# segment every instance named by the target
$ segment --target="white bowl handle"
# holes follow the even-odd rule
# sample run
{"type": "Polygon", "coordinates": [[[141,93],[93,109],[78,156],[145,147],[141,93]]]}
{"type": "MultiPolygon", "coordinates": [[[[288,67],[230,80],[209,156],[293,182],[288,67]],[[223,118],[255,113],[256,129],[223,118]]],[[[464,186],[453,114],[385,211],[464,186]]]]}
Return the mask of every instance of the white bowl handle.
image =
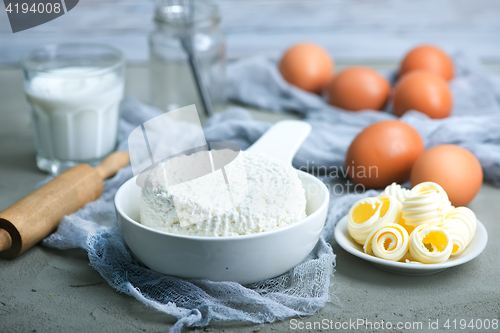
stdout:
{"type": "Polygon", "coordinates": [[[287,120],[279,122],[274,125],[265,133],[250,147],[246,151],[254,153],[261,153],[281,160],[288,164],[291,164],[293,158],[299,148],[311,131],[311,125],[303,121],[293,120],[287,120]]]}

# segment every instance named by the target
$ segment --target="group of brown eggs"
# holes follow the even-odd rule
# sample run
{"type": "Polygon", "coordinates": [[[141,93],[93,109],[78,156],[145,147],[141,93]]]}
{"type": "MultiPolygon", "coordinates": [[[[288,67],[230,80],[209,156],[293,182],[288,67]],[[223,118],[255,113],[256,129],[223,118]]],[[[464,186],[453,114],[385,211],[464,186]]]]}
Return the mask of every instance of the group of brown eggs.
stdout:
{"type": "MultiPolygon", "coordinates": [[[[429,45],[418,46],[406,54],[399,67],[396,83],[393,90],[387,79],[374,70],[366,67],[350,67],[334,75],[334,62],[326,51],[320,46],[309,43],[302,43],[292,47],[285,52],[279,64],[279,70],[285,80],[301,89],[318,94],[325,94],[329,104],[349,111],[372,110],[383,110],[391,99],[394,115],[399,116],[410,110],[415,110],[423,113],[434,119],[441,119],[449,116],[452,109],[452,96],[447,82],[454,77],[453,61],[439,48],[429,45]]],[[[474,198],[480,189],[483,181],[482,165],[472,153],[460,146],[451,144],[438,145],[426,150],[420,134],[410,125],[399,120],[387,120],[375,123],[363,129],[350,144],[345,157],[345,171],[355,183],[362,184],[365,188],[382,189],[394,182],[402,184],[410,180],[412,186],[425,182],[434,182],[443,187],[454,206],[465,206],[474,198]]]]}
{"type": "Polygon", "coordinates": [[[318,94],[324,93],[329,104],[349,111],[372,110],[383,110],[391,98],[394,115],[401,116],[409,110],[416,110],[425,114],[434,119],[441,119],[450,115],[452,108],[452,96],[447,82],[454,77],[453,61],[442,50],[434,46],[428,45],[419,46],[410,51],[404,58],[399,67],[398,79],[393,90],[387,79],[371,68],[358,66],[348,68],[334,75],[334,62],[326,50],[318,45],[310,43],[301,43],[293,46],[285,52],[279,64],[280,73],[286,81],[306,91],[318,94]]]}

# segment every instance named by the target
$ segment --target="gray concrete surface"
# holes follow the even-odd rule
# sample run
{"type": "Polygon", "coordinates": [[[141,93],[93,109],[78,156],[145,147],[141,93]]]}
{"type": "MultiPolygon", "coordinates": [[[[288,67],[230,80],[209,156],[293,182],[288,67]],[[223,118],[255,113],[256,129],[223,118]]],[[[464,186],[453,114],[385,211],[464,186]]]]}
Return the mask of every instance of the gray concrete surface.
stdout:
{"type": "MultiPolygon", "coordinates": [[[[289,46],[301,41],[315,42],[325,47],[337,60],[348,61],[386,60],[397,61],[417,43],[434,43],[451,53],[464,49],[469,53],[484,60],[500,58],[500,21],[498,17],[500,2],[496,0],[457,1],[453,0],[388,0],[366,1],[338,0],[213,0],[218,4],[222,19],[220,24],[227,38],[227,56],[232,59],[265,53],[279,55],[289,46]]],[[[52,21],[25,31],[21,35],[12,34],[6,13],[0,10],[0,45],[9,45],[0,49],[0,65],[16,64],[23,53],[40,46],[52,43],[69,42],[96,42],[110,44],[124,51],[129,61],[144,62],[148,60],[147,34],[154,29],[153,14],[154,1],[114,0],[110,1],[94,0],[80,1],[75,10],[52,21]]]]}
{"type": "MultiPolygon", "coordinates": [[[[337,256],[337,265],[331,288],[332,300],[314,316],[269,324],[257,325],[245,323],[213,323],[206,328],[188,330],[194,332],[240,332],[244,333],[298,331],[326,332],[333,331],[324,327],[299,330],[302,325],[327,322],[340,323],[365,319],[373,323],[390,322],[395,326],[398,322],[412,326],[422,322],[422,329],[393,329],[389,332],[430,331],[429,322],[439,321],[440,332],[486,331],[467,328],[460,331],[460,319],[500,320],[500,243],[500,218],[498,212],[500,201],[500,189],[485,183],[479,194],[470,205],[489,232],[489,241],[483,253],[473,261],[434,275],[416,277],[396,275],[382,271],[364,261],[345,252],[332,240],[333,249],[337,256]],[[447,330],[443,326],[448,318],[452,326],[447,330]],[[457,330],[453,329],[453,320],[457,320],[457,330]]],[[[0,260],[0,332],[165,332],[174,323],[174,319],[145,306],[134,298],[115,292],[89,264],[86,254],[83,250],[60,251],[37,246],[15,260],[0,260]]],[[[22,90],[21,71],[4,69],[0,71],[0,212],[33,190],[36,183],[47,176],[35,167],[35,154],[27,107],[22,90]]],[[[144,68],[129,68],[127,90],[143,100],[147,98],[146,73],[144,68]]],[[[256,118],[277,121],[279,116],[253,110],[256,118]]],[[[361,326],[356,329],[340,330],[356,332],[384,331],[361,326]]],[[[499,331],[491,329],[487,332],[499,331]]]]}

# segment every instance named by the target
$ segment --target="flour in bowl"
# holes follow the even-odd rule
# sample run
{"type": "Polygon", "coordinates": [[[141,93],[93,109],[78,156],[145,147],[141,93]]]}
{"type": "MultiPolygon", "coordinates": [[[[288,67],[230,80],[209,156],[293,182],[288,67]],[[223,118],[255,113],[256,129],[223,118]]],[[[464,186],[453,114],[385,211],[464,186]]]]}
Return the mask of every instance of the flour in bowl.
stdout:
{"type": "Polygon", "coordinates": [[[188,166],[192,161],[189,156],[180,156],[158,165],[148,176],[141,193],[140,212],[141,223],[157,230],[176,234],[196,236],[212,236],[216,237],[244,235],[259,233],[290,225],[306,217],[306,203],[305,192],[295,169],[281,161],[264,155],[249,153],[241,151],[238,157],[224,167],[228,182],[226,183],[222,170],[218,170],[197,178],[177,184],[168,186],[167,179],[172,179],[172,169],[168,164],[175,161],[175,177],[185,169],[179,166],[188,166]]]}

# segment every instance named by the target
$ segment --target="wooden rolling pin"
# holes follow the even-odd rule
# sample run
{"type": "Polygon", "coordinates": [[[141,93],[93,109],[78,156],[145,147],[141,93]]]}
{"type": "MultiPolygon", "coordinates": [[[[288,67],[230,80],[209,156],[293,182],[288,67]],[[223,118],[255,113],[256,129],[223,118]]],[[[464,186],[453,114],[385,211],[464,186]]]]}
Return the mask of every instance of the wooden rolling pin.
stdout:
{"type": "Polygon", "coordinates": [[[56,230],[63,216],[71,214],[75,212],[86,204],[99,198],[103,191],[103,180],[115,174],[120,169],[129,163],[129,154],[125,152],[115,152],[107,157],[100,165],[95,168],[87,164],[81,164],[69,169],[0,213],[0,258],[15,258],[42,240],[56,230]]]}

